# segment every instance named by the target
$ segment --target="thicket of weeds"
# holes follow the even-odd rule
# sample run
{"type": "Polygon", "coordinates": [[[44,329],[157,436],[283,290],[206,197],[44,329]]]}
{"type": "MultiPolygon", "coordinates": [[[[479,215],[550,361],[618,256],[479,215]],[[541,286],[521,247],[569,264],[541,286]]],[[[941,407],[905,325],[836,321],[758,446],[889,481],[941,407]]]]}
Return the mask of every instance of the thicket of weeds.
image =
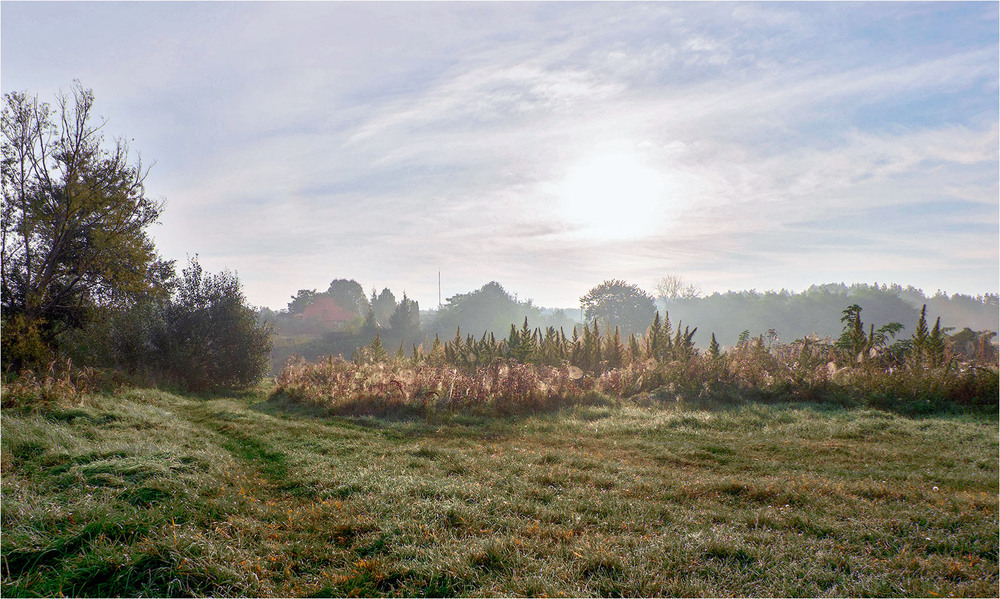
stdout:
{"type": "Polygon", "coordinates": [[[896,366],[871,363],[840,365],[828,355],[795,345],[771,347],[751,342],[719,356],[694,354],[671,361],[644,360],[601,371],[587,373],[569,363],[559,366],[520,363],[514,360],[498,358],[488,364],[462,367],[434,364],[420,358],[398,358],[375,362],[351,361],[330,357],[315,363],[293,358],[277,378],[274,394],[287,397],[291,401],[345,415],[382,415],[408,413],[429,416],[443,411],[495,415],[527,414],[570,405],[607,405],[629,399],[635,403],[656,404],[680,402],[726,405],[754,402],[810,402],[881,408],[912,414],[958,411],[996,413],[1000,386],[997,367],[974,362],[953,360],[941,365],[896,366]]]}
{"type": "Polygon", "coordinates": [[[644,335],[623,340],[617,329],[601,331],[596,320],[568,338],[564,331],[531,329],[526,319],[520,331],[512,325],[509,338],[498,340],[492,335],[462,337],[460,330],[445,344],[436,338],[428,352],[416,345],[408,358],[401,347],[392,358],[385,352],[378,335],[350,361],[331,356],[313,363],[293,357],[278,376],[275,393],[295,403],[328,409],[334,413],[379,415],[406,412],[429,416],[440,411],[497,415],[526,414],[568,405],[619,403],[626,398],[639,403],[690,401],[730,404],[751,401],[804,401],[885,408],[908,413],[929,413],[958,410],[997,413],[1000,377],[992,332],[980,332],[973,353],[959,353],[938,322],[929,330],[923,310],[913,338],[894,340],[903,327],[895,322],[876,328],[861,321],[861,307],[853,304],[843,311],[844,332],[837,341],[808,337],[783,345],[773,330],[754,339],[745,331],[738,345],[725,351],[714,341],[703,353],[694,347],[691,327],[673,329],[668,316],[661,320],[658,312],[644,335]]]}
{"type": "Polygon", "coordinates": [[[703,409],[693,399],[684,406],[599,401],[526,416],[495,418],[464,411],[435,413],[431,419],[330,418],[263,390],[243,397],[182,396],[156,391],[78,397],[30,410],[4,410],[2,421],[2,595],[401,596],[570,595],[996,596],[998,586],[998,438],[996,416],[943,415],[912,417],[879,410],[799,403],[703,409]]]}

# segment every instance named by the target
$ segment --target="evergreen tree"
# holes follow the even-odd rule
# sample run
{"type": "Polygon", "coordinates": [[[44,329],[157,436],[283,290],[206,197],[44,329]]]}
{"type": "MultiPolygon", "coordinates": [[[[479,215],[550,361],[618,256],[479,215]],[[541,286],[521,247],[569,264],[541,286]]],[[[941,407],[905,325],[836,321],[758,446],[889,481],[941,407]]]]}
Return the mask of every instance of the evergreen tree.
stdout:
{"type": "Polygon", "coordinates": [[[395,297],[389,289],[385,287],[377,297],[373,287],[372,294],[371,308],[375,315],[376,320],[380,326],[389,326],[389,321],[397,306],[395,297]]]}
{"type": "Polygon", "coordinates": [[[711,336],[711,342],[709,348],[709,356],[714,359],[719,358],[721,354],[720,351],[720,347],[713,332],[711,336]]]}
{"type": "Polygon", "coordinates": [[[927,339],[927,347],[932,367],[937,367],[942,365],[945,361],[946,349],[946,344],[944,332],[941,326],[941,320],[939,316],[930,334],[927,339]]]}
{"type": "MultiPolygon", "coordinates": [[[[586,353],[584,348],[585,342],[579,338],[578,327],[574,327],[571,340],[570,361],[571,365],[575,366],[582,369],[586,369],[585,362],[586,353]]],[[[585,331],[584,338],[586,338],[587,334],[585,325],[584,329],[585,331]]]]}
{"type": "Polygon", "coordinates": [[[415,301],[408,298],[404,292],[402,299],[396,307],[389,319],[389,325],[393,338],[398,338],[402,340],[415,338],[420,335],[420,323],[419,304],[415,301]]]}
{"type": "Polygon", "coordinates": [[[519,340],[518,351],[513,357],[519,362],[523,364],[531,363],[536,352],[536,339],[529,327],[527,317],[525,317],[522,327],[518,334],[519,340]]]}
{"type": "Polygon", "coordinates": [[[623,365],[625,350],[621,341],[620,332],[619,328],[616,326],[613,333],[606,335],[607,340],[605,344],[604,359],[608,368],[611,369],[619,368],[623,365]]]}
{"type": "Polygon", "coordinates": [[[841,320],[843,327],[842,333],[837,343],[839,347],[847,352],[851,358],[856,356],[862,359],[866,353],[867,337],[864,331],[864,326],[861,320],[860,315],[862,308],[857,304],[853,304],[842,311],[842,316],[841,320]]]}
{"type": "Polygon", "coordinates": [[[630,334],[629,338],[628,355],[628,360],[629,364],[636,364],[642,360],[642,352],[641,347],[635,335],[636,334],[630,334]]]}
{"type": "Polygon", "coordinates": [[[602,353],[602,343],[600,333],[598,326],[598,320],[595,318],[593,322],[592,341],[592,345],[591,368],[595,371],[600,371],[603,358],[602,353]]]}
{"type": "Polygon", "coordinates": [[[442,367],[447,363],[447,357],[445,347],[441,341],[439,336],[436,333],[431,347],[427,360],[431,366],[442,367]]]}
{"type": "Polygon", "coordinates": [[[912,336],[911,351],[918,365],[922,363],[927,353],[929,333],[926,318],[927,305],[923,304],[918,322],[915,330],[912,336]]]}
{"type": "Polygon", "coordinates": [[[596,370],[595,353],[595,338],[588,324],[584,323],[582,345],[579,367],[585,371],[592,371],[596,370]]]}
{"type": "Polygon", "coordinates": [[[664,333],[659,311],[656,311],[652,325],[647,330],[646,341],[646,352],[649,357],[655,360],[660,360],[662,356],[663,338],[664,333]]]}

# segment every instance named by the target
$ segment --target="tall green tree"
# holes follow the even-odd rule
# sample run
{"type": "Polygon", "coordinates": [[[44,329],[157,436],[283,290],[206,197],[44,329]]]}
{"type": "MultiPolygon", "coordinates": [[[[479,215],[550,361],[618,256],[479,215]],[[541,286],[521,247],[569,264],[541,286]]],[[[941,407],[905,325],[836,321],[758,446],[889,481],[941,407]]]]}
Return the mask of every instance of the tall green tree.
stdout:
{"type": "MultiPolygon", "coordinates": [[[[0,282],[4,322],[15,318],[42,331],[50,342],[62,331],[83,325],[91,306],[125,304],[138,295],[149,293],[157,258],[154,245],[146,229],[158,220],[163,204],[147,196],[144,183],[148,171],[138,158],[133,162],[128,144],[120,138],[108,142],[101,133],[105,123],[93,123],[94,94],[77,83],[70,94],[59,95],[55,108],[24,92],[5,93],[2,117],[2,277],[0,282]]],[[[4,351],[4,362],[10,364],[8,352],[4,351]]]]}
{"type": "Polygon", "coordinates": [[[373,287],[370,303],[372,311],[379,326],[384,327],[389,326],[389,321],[391,316],[398,306],[394,295],[388,288],[384,288],[377,296],[373,287]]]}
{"type": "Polygon", "coordinates": [[[408,298],[404,291],[402,298],[389,319],[389,325],[391,333],[394,339],[407,340],[415,341],[420,336],[420,320],[419,305],[417,301],[408,298]]]}

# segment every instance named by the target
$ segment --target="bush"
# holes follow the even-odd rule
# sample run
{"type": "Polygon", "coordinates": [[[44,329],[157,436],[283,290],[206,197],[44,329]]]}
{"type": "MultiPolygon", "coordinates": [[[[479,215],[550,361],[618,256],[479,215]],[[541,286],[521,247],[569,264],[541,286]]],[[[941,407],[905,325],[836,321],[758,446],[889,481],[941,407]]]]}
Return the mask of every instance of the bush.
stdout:
{"type": "Polygon", "coordinates": [[[259,325],[255,311],[248,306],[237,277],[227,271],[214,275],[205,275],[195,257],[184,271],[177,296],[166,310],[165,365],[167,371],[191,389],[202,389],[216,387],[245,387],[255,383],[268,371],[271,346],[271,328],[266,325],[259,325]]]}
{"type": "Polygon", "coordinates": [[[43,338],[41,328],[37,322],[28,322],[23,315],[19,314],[11,318],[4,318],[0,332],[0,349],[4,370],[16,374],[24,370],[37,370],[44,367],[52,358],[52,351],[43,338]]]}
{"type": "Polygon", "coordinates": [[[62,341],[65,352],[78,363],[125,372],[140,384],[168,383],[194,390],[246,387],[257,382],[268,370],[271,346],[270,327],[259,324],[255,312],[247,303],[236,276],[228,271],[213,275],[204,273],[196,257],[183,272],[180,280],[170,282],[177,290],[171,296],[165,293],[140,299],[126,308],[98,309],[85,328],[65,334],[62,341]]]}

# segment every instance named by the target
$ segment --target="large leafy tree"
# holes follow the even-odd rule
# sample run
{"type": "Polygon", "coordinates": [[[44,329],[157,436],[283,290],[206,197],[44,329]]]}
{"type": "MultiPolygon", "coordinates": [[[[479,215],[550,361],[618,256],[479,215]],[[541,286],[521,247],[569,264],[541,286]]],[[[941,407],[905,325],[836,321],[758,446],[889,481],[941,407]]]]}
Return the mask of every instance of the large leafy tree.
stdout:
{"type": "Polygon", "coordinates": [[[121,138],[107,142],[101,132],[104,125],[92,122],[94,94],[76,83],[71,95],[60,95],[55,108],[23,92],[5,93],[2,117],[2,302],[4,323],[15,321],[39,329],[50,342],[59,332],[83,324],[91,307],[127,304],[131,299],[148,293],[156,280],[155,269],[165,266],[157,261],[155,247],[145,230],[159,218],[163,203],[147,197],[144,182],[148,172],[138,159],[132,162],[128,145],[121,138]]]}
{"type": "Polygon", "coordinates": [[[596,318],[603,325],[613,330],[617,326],[620,330],[620,334],[643,333],[653,320],[656,312],[654,298],[635,285],[619,280],[607,280],[592,289],[579,300],[588,320],[596,318]]]}
{"type": "Polygon", "coordinates": [[[529,303],[520,302],[499,283],[493,280],[474,291],[449,297],[439,313],[433,330],[440,334],[454,334],[456,328],[477,335],[485,331],[499,335],[505,335],[512,324],[518,324],[527,316],[533,322],[540,321],[540,311],[529,303]]]}
{"type": "Polygon", "coordinates": [[[312,302],[315,298],[317,294],[316,290],[300,289],[291,299],[292,301],[288,303],[288,312],[291,314],[301,314],[312,302]]]}
{"type": "Polygon", "coordinates": [[[369,302],[361,285],[356,281],[352,279],[336,279],[331,282],[326,294],[330,296],[339,307],[358,315],[363,316],[367,314],[369,307],[369,302]]]}

